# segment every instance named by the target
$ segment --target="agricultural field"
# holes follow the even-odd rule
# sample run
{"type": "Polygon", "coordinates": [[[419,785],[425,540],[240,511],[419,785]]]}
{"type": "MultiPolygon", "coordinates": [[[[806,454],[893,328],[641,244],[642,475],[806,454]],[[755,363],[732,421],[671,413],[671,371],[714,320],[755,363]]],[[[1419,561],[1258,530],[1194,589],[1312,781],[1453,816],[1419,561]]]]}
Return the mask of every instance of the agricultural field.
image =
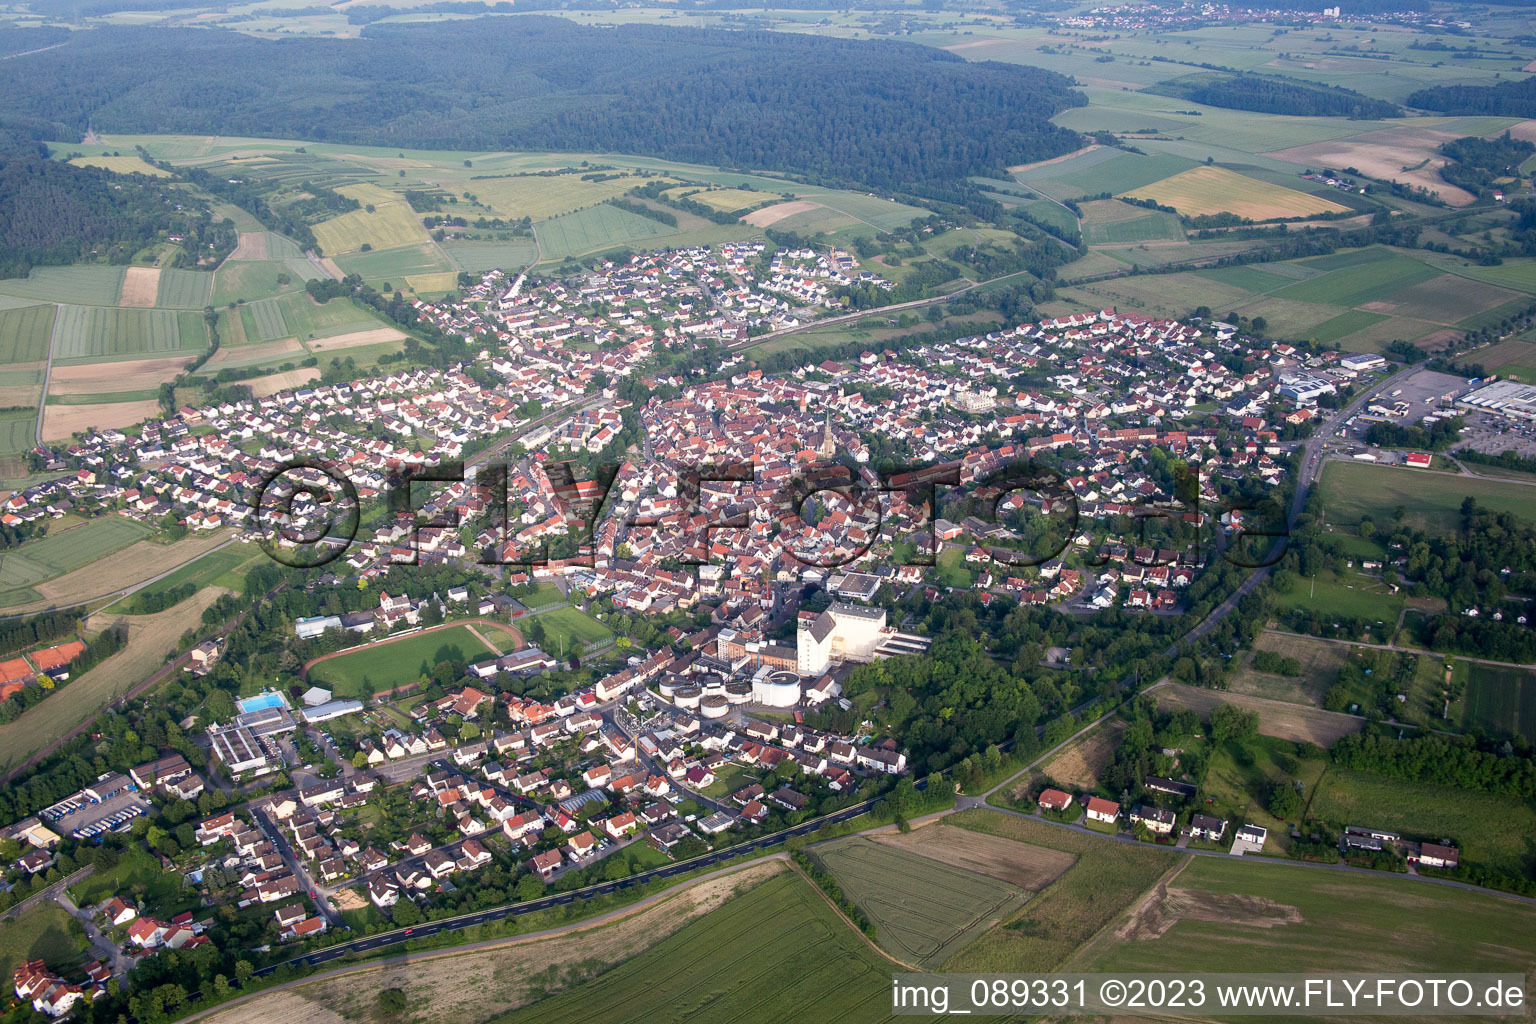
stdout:
{"type": "Polygon", "coordinates": [[[851,1020],[875,1022],[888,1020],[892,964],[877,955],[808,882],[788,872],[759,884],[635,957],[570,990],[494,1020],[494,1024],[616,1024],[651,1018],[681,1024],[731,1021],[740,1024],[775,1024],[795,1020],[851,1020]]]}
{"type": "Polygon", "coordinates": [[[26,279],[0,279],[0,294],[41,301],[89,305],[114,306],[118,303],[126,269],[118,266],[78,265],[72,266],[35,268],[26,279]]]}
{"type": "Polygon", "coordinates": [[[408,276],[452,272],[454,268],[431,242],[421,244],[340,256],[336,262],[349,274],[356,273],[371,282],[389,282],[399,287],[408,276]]]}
{"type": "Polygon", "coordinates": [[[195,309],[200,310],[209,305],[212,293],[214,273],[175,269],[160,270],[158,294],[153,304],[164,308],[195,309]]]}
{"type": "Polygon", "coordinates": [[[29,709],[12,722],[0,726],[0,769],[21,763],[92,716],[164,665],[185,631],[202,625],[202,613],[225,591],[209,586],[185,602],[153,615],[129,616],[97,612],[87,620],[87,628],[96,632],[119,620],[128,624],[129,636],[126,646],[29,709]]]}
{"type": "MultiPolygon", "coordinates": [[[[1089,732],[1063,749],[1042,766],[1041,772],[1058,785],[1088,791],[1098,790],[1099,775],[1112,761],[1121,736],[1128,723],[1118,717],[1089,732]]],[[[1017,793],[1011,794],[1016,798],[1024,794],[1017,793]]]]}
{"type": "Polygon", "coordinates": [[[1479,728],[1493,736],[1518,735],[1536,743],[1536,673],[1531,670],[1469,662],[1469,676],[1465,700],[1466,706],[1463,722],[1464,726],[1479,728]]]}
{"type": "Polygon", "coordinates": [[[242,300],[247,302],[302,290],[305,281],[319,275],[305,259],[294,261],[308,269],[308,274],[303,274],[283,260],[226,261],[214,274],[214,286],[210,301],[217,307],[223,307],[232,302],[242,300]]]}
{"type": "Polygon", "coordinates": [[[657,221],[605,204],[592,207],[537,223],[535,229],[545,260],[557,260],[637,243],[671,233],[673,229],[657,221]]]}
{"type": "Polygon", "coordinates": [[[1075,857],[1073,866],[1028,902],[1017,916],[992,929],[943,966],[946,971],[969,973],[1017,970],[1026,963],[1031,971],[1048,972],[1061,968],[1079,947],[1122,913],[1182,858],[1163,848],[1117,843],[1024,818],[983,810],[968,810],[948,817],[945,824],[1049,849],[1075,857]]]}
{"type": "Polygon", "coordinates": [[[9,978],[14,970],[29,959],[43,959],[56,970],[63,971],[84,961],[84,954],[91,946],[80,923],[57,903],[41,899],[13,918],[0,921],[0,975],[9,978]]]}
{"type": "Polygon", "coordinates": [[[1249,858],[1193,858],[1183,871],[1129,920],[1080,958],[1080,969],[1105,972],[1192,973],[1211,969],[1212,950],[1219,950],[1222,971],[1277,972],[1315,970],[1319,950],[1347,950],[1350,971],[1409,974],[1454,968],[1459,971],[1523,972],[1536,954],[1536,909],[1486,893],[1422,884],[1387,875],[1348,875],[1252,862],[1249,858]]]}
{"type": "MultiPolygon", "coordinates": [[[[315,661],[306,669],[305,678],[309,683],[331,687],[338,697],[358,695],[365,679],[377,691],[401,686],[416,681],[424,663],[429,670],[440,661],[456,659],[475,661],[500,652],[484,641],[467,625],[461,624],[374,643],[355,650],[315,661]]],[[[497,628],[476,622],[472,628],[480,631],[497,628]]]]}
{"type": "Polygon", "coordinates": [[[537,175],[532,174],[463,180],[458,187],[473,194],[479,203],[505,218],[514,219],[529,217],[536,222],[555,218],[602,203],[652,179],[635,176],[622,176],[603,181],[584,181],[579,174],[537,175]]]}
{"type": "Polygon", "coordinates": [[[137,156],[84,156],[71,159],[69,163],[76,166],[95,167],[119,174],[141,174],[152,177],[165,178],[171,177],[168,172],[152,165],[137,156]]]}
{"type": "MultiPolygon", "coordinates": [[[[313,231],[321,251],[330,256],[359,251],[365,244],[376,250],[427,242],[427,234],[419,218],[401,198],[391,202],[375,205],[372,214],[365,209],[354,210],[314,225],[313,231]]],[[[363,199],[364,203],[373,203],[371,199],[363,199]]]]}
{"type": "Polygon", "coordinates": [[[1199,166],[1196,161],[1172,154],[1134,154],[1116,149],[1092,147],[1075,155],[1058,161],[1012,169],[1014,178],[1051,199],[1062,200],[1104,194],[1123,195],[1199,166]]]}
{"type": "Polygon", "coordinates": [[[14,309],[0,309],[0,362],[9,367],[15,364],[41,362],[47,358],[57,307],[51,304],[36,304],[14,309]]]}
{"type": "MultiPolygon", "coordinates": [[[[789,871],[781,861],[760,861],[724,876],[703,880],[610,923],[596,924],[541,939],[518,938],[488,948],[448,956],[412,957],[409,961],[304,984],[291,991],[273,992],[249,1003],[225,1009],[210,1018],[211,1024],[271,1024],[282,1021],[340,1024],[370,1016],[379,987],[403,988],[415,1007],[412,1017],[419,1024],[460,1024],[510,1012],[605,971],[610,965],[640,954],[769,879],[789,871]],[[556,970],[567,980],[563,986],[550,986],[545,976],[556,970]]],[[[533,918],[532,929],[561,920],[542,913],[533,918]]]]}
{"type": "Polygon", "coordinates": [[[918,968],[933,969],[945,963],[990,928],[1011,917],[1030,898],[1023,888],[860,836],[854,836],[814,847],[810,853],[820,866],[834,875],[845,896],[874,922],[879,943],[898,960],[918,968]]]}
{"type": "Polygon", "coordinates": [[[1413,528],[1440,534],[1452,533],[1458,526],[1462,500],[1471,495],[1480,506],[1529,520],[1536,520],[1536,508],[1531,503],[1531,488],[1522,484],[1406,470],[1405,468],[1335,460],[1326,463],[1320,481],[1325,515],[1330,522],[1352,525],[1368,514],[1379,524],[1391,523],[1398,508],[1404,509],[1403,523],[1413,528]]]}
{"type": "Polygon", "coordinates": [[[1530,803],[1482,792],[1400,780],[1331,766],[1318,786],[1308,808],[1308,817],[1342,828],[1347,824],[1367,825],[1398,831],[1409,836],[1454,840],[1461,850],[1461,862],[1482,865],[1516,874],[1522,873],[1528,861],[1530,836],[1536,835],[1536,810],[1530,803]]]}
{"type": "Polygon", "coordinates": [[[537,258],[537,249],[532,239],[516,239],[511,241],[450,241],[442,243],[442,249],[457,265],[467,272],[481,273],[494,269],[500,269],[512,274],[532,264],[537,258]]]}
{"type": "Polygon", "coordinates": [[[1295,742],[1310,742],[1326,748],[1343,736],[1360,731],[1365,721],[1353,716],[1248,696],[1172,683],[1158,686],[1154,691],[1159,708],[1173,707],[1194,710],[1207,720],[1214,707],[1224,704],[1256,712],[1259,717],[1259,734],[1295,742]]]}
{"type": "Polygon", "coordinates": [[[1259,671],[1254,667],[1252,653],[1243,655],[1228,683],[1228,691],[1235,693],[1316,707],[1321,705],[1322,697],[1337,679],[1348,655],[1347,646],[1318,639],[1275,633],[1262,633],[1255,642],[1253,648],[1296,659],[1301,663],[1301,674],[1295,677],[1259,671]]]}
{"type": "Polygon", "coordinates": [[[1184,241],[1185,234],[1177,216],[1161,211],[1150,210],[1115,200],[1101,200],[1082,203],[1083,219],[1082,229],[1084,240],[1090,245],[1122,244],[1159,241],[1184,241]]]}
{"type": "Polygon", "coordinates": [[[140,598],[157,597],[185,584],[193,584],[200,590],[211,585],[238,592],[243,578],[242,569],[265,555],[254,553],[248,546],[237,544],[214,551],[192,561],[119,602],[112,610],[132,614],[144,612],[140,598]]]}
{"type": "Polygon", "coordinates": [[[969,871],[1033,892],[1041,891],[1073,865],[1075,859],[1071,853],[1022,843],[1015,840],[957,829],[941,820],[908,831],[888,830],[867,834],[871,841],[924,858],[969,871]]]}
{"type": "Polygon", "coordinates": [[[31,410],[0,411],[0,456],[15,457],[29,450],[34,446],[37,417],[35,412],[31,410]]]}
{"type": "MultiPolygon", "coordinates": [[[[574,607],[564,607],[540,614],[532,620],[543,629],[544,639],[539,645],[554,656],[563,658],[576,650],[577,642],[588,648],[603,646],[613,638],[613,633],[602,623],[574,607]]],[[[524,633],[532,629],[531,625],[524,624],[524,633]]]]}
{"type": "Polygon", "coordinates": [[[1153,201],[1176,209],[1184,216],[1200,216],[1226,212],[1254,221],[1347,212],[1348,208],[1324,198],[1244,175],[1216,166],[1202,166],[1188,169],[1159,181],[1135,187],[1120,194],[1126,197],[1153,201]]]}
{"type": "Polygon", "coordinates": [[[383,328],[382,322],[351,300],[344,298],[333,299],[323,304],[317,303],[304,292],[281,295],[276,301],[282,313],[287,336],[294,336],[303,341],[383,328]]]}
{"type": "Polygon", "coordinates": [[[118,517],[110,517],[86,522],[72,528],[52,531],[42,538],[31,540],[7,551],[0,563],[0,607],[20,603],[35,597],[30,588],[43,581],[81,568],[148,535],[148,528],[130,520],[118,517]]]}
{"type": "Polygon", "coordinates": [[[683,188],[668,191],[667,196],[672,199],[687,198],[721,212],[729,212],[759,205],[775,198],[773,194],[743,189],[719,189],[693,190],[683,188]]]}
{"type": "Polygon", "coordinates": [[[54,355],[56,360],[83,362],[102,359],[126,358],[148,353],[200,350],[208,345],[206,327],[200,314],[157,309],[137,309],[66,305],[59,308],[54,355]]]}

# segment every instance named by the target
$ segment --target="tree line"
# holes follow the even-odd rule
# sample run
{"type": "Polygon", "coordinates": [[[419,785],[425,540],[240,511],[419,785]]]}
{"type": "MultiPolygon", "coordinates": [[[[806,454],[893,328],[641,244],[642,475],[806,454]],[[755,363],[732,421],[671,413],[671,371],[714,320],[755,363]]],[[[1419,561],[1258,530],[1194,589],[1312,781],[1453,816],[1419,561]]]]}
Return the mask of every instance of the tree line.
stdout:
{"type": "Polygon", "coordinates": [[[1250,74],[1217,74],[1191,76],[1160,83],[1143,91],[1178,98],[1210,106],[1272,114],[1380,119],[1400,117],[1404,113],[1397,105],[1340,87],[1305,84],[1294,81],[1250,74]]]}

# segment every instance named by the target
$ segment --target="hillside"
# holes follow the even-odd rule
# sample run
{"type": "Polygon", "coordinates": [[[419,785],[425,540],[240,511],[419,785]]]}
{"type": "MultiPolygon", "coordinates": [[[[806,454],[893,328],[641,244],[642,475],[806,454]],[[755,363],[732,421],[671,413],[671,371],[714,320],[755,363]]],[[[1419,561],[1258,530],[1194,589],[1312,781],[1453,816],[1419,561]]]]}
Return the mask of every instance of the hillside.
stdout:
{"type": "Polygon", "coordinates": [[[1062,74],[1014,65],[969,62],[941,50],[897,42],[844,40],[783,33],[685,29],[637,25],[608,29],[581,27],[559,18],[529,17],[368,26],[361,40],[305,39],[263,40],[228,31],[106,27],[76,34],[60,47],[0,63],[0,116],[23,114],[55,123],[62,138],[76,137],[90,124],[103,131],[204,133],[287,137],[426,148],[597,150],[801,173],[813,178],[894,187],[947,182],[1073,151],[1082,139],[1047,120],[1060,110],[1087,102],[1062,74]]]}

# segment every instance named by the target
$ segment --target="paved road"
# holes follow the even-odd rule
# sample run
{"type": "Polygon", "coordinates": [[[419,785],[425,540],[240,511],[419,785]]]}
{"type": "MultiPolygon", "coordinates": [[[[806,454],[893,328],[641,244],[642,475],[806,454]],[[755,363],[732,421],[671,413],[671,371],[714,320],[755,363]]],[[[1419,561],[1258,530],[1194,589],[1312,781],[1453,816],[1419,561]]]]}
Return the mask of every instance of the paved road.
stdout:
{"type": "Polygon", "coordinates": [[[61,887],[54,900],[67,912],[81,923],[88,938],[96,949],[100,950],[107,963],[112,975],[120,979],[126,976],[127,972],[132,965],[128,958],[124,957],[120,948],[103,934],[97,926],[91,913],[78,907],[69,896],[66,887],[61,887]]]}

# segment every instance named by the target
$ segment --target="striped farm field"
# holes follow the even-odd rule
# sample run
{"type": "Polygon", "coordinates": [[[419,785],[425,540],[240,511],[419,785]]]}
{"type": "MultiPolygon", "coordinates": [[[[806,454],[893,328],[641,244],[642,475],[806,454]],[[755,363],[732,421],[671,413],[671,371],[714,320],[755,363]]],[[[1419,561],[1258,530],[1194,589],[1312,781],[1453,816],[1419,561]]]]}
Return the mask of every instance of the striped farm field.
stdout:
{"type": "Polygon", "coordinates": [[[57,307],[50,304],[38,304],[17,309],[0,311],[0,363],[8,364],[38,362],[46,359],[57,307]]]}
{"type": "Polygon", "coordinates": [[[85,306],[62,306],[59,313],[55,358],[64,360],[130,357],[138,354],[197,350],[207,345],[206,328],[199,314],[156,309],[134,309],[85,306]]]}
{"type": "Polygon", "coordinates": [[[863,837],[851,837],[815,848],[813,858],[836,877],[845,895],[875,924],[879,943],[899,960],[926,969],[938,968],[987,929],[1011,916],[1028,901],[1030,893],[1018,886],[863,837]]]}
{"type": "Polygon", "coordinates": [[[290,334],[284,318],[280,300],[276,298],[263,298],[245,305],[241,310],[241,317],[244,324],[247,341],[258,342],[282,338],[290,334]]]}
{"type": "Polygon", "coordinates": [[[29,409],[0,412],[0,456],[11,457],[18,455],[32,448],[35,442],[35,433],[37,418],[35,411],[29,409]]]}
{"type": "Polygon", "coordinates": [[[444,243],[443,248],[449,257],[467,272],[480,273],[494,269],[499,269],[510,272],[520,270],[532,264],[538,255],[532,238],[501,242],[497,241],[465,241],[444,243]]]}
{"type": "Polygon", "coordinates": [[[545,260],[558,259],[591,253],[673,233],[668,225],[604,204],[535,224],[545,260]]]}
{"type": "Polygon", "coordinates": [[[0,280],[0,294],[16,296],[50,302],[111,306],[118,304],[126,268],[117,266],[77,265],[78,266],[36,267],[27,278],[0,280]]]}
{"type": "Polygon", "coordinates": [[[121,549],[146,536],[149,528],[124,518],[114,516],[88,521],[81,525],[29,541],[8,551],[0,565],[0,598],[16,591],[23,591],[45,580],[80,568],[104,556],[121,549]]]}
{"type": "Polygon", "coordinates": [[[624,176],[601,181],[588,181],[577,175],[518,175],[467,181],[463,186],[476,196],[479,202],[508,217],[514,218],[529,217],[537,222],[561,216],[623,194],[635,186],[649,180],[634,176],[624,176]]]}
{"type": "Polygon", "coordinates": [[[160,273],[158,294],[155,304],[160,307],[183,309],[201,309],[209,304],[213,286],[213,273],[176,269],[163,269],[160,273]]]}
{"type": "Polygon", "coordinates": [[[1225,212],[1255,220],[1345,212],[1347,208],[1324,198],[1249,177],[1220,167],[1207,165],[1196,167],[1123,193],[1125,197],[1150,200],[1175,209],[1185,216],[1198,216],[1225,212]]]}
{"type": "Polygon", "coordinates": [[[1480,728],[1494,736],[1518,735],[1536,741],[1536,670],[1471,663],[1470,668],[1467,697],[1466,723],[1480,728]]]}

